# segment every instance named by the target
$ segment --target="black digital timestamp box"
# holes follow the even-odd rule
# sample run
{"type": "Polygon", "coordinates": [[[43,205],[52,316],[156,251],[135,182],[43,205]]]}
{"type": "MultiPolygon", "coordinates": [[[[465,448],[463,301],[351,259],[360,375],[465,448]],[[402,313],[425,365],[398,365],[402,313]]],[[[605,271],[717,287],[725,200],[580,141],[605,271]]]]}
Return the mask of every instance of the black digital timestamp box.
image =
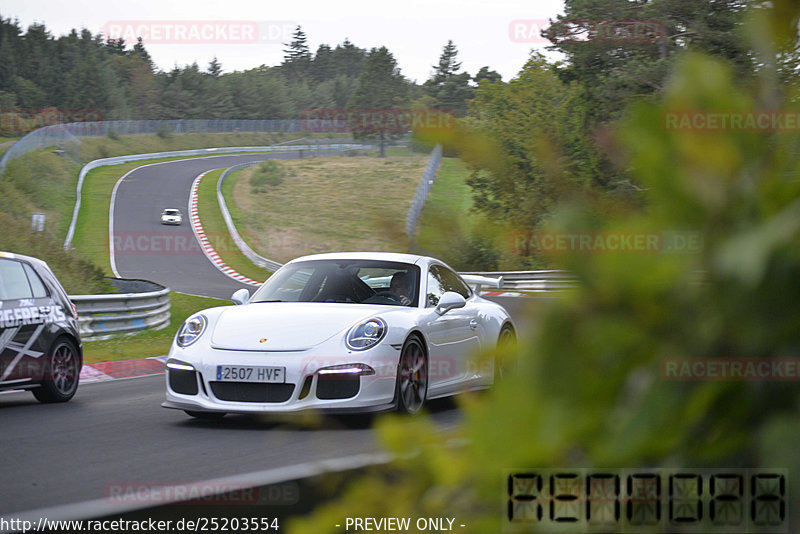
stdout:
{"type": "Polygon", "coordinates": [[[788,531],[787,502],[787,469],[683,469],[611,469],[567,468],[563,469],[525,469],[507,470],[504,474],[503,530],[507,532],[612,533],[784,533],[788,531]]]}

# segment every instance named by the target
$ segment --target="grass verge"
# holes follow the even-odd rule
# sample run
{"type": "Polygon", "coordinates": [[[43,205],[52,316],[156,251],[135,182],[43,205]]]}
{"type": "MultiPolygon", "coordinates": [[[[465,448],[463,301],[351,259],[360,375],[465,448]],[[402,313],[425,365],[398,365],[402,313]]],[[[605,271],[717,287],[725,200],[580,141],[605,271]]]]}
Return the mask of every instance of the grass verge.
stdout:
{"type": "Polygon", "coordinates": [[[413,195],[428,159],[426,155],[379,158],[362,156],[313,158],[279,161],[285,177],[276,185],[252,184],[250,179],[258,172],[256,167],[245,168],[228,179],[234,183],[223,188],[228,206],[237,206],[231,211],[234,221],[249,243],[259,254],[281,263],[300,255],[332,251],[408,251],[409,241],[405,234],[405,218],[413,195]]]}
{"type": "Polygon", "coordinates": [[[472,189],[467,183],[470,172],[460,159],[447,157],[443,159],[435,180],[430,190],[417,225],[413,250],[438,257],[460,271],[483,271],[519,268],[519,261],[510,245],[510,234],[508,228],[491,220],[473,209],[472,189]]]}

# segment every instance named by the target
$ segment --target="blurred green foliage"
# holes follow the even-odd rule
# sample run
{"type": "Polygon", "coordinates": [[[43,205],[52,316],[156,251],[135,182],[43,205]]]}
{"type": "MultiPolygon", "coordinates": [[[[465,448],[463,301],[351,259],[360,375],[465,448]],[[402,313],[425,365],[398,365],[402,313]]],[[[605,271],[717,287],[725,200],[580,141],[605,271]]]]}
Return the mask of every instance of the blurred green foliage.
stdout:
{"type": "MultiPolygon", "coordinates": [[[[797,516],[800,491],[800,457],[795,450],[800,438],[800,395],[795,381],[665,381],[660,367],[665,358],[796,358],[800,349],[800,145],[797,132],[667,131],[662,127],[662,112],[678,110],[725,110],[796,109],[794,88],[777,83],[776,60],[796,46],[800,5],[780,0],[773,9],[758,12],[751,23],[764,31],[752,35],[763,65],[755,80],[742,80],[725,60],[697,53],[680,57],[660,98],[633,104],[610,139],[618,162],[643,188],[642,210],[588,190],[559,199],[543,227],[555,230],[623,232],[698,231],[703,237],[703,249],[696,253],[625,254],[621,253],[561,255],[557,263],[578,275],[581,288],[559,298],[545,313],[521,326],[521,345],[515,353],[496,356],[514,359],[515,373],[487,395],[459,397],[464,420],[456,431],[442,431],[428,418],[385,417],[375,424],[382,443],[399,458],[390,467],[369,472],[308,517],[291,522],[288,529],[295,534],[337,532],[345,517],[455,517],[473,532],[501,532],[504,469],[576,467],[771,467],[789,469],[789,513],[797,516]],[[792,33],[787,36],[785,18],[792,20],[792,33]]],[[[557,184],[561,177],[553,174],[560,166],[551,161],[542,171],[557,184]]],[[[525,109],[538,104],[521,101],[515,104],[525,109]]]]}

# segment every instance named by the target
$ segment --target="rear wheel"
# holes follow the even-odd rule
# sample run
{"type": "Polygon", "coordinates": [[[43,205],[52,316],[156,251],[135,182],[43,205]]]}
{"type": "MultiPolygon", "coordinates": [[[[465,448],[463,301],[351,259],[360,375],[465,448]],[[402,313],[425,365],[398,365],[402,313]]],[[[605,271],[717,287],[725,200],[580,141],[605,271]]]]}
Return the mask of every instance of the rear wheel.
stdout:
{"type": "Polygon", "coordinates": [[[495,381],[499,381],[507,377],[510,370],[508,359],[509,355],[509,351],[513,349],[516,344],[516,335],[513,329],[509,324],[505,324],[502,328],[499,335],[497,346],[498,351],[495,357],[495,381]]]}
{"type": "Polygon", "coordinates": [[[56,341],[47,357],[43,380],[41,386],[31,391],[36,399],[43,403],[68,402],[74,395],[77,390],[80,371],[80,358],[74,343],[64,337],[56,341]]]}
{"type": "Polygon", "coordinates": [[[410,337],[404,345],[401,352],[397,381],[398,410],[402,413],[415,414],[421,410],[426,400],[428,384],[428,362],[421,341],[416,337],[410,337]]]}
{"type": "Polygon", "coordinates": [[[199,419],[206,420],[218,420],[224,417],[227,414],[223,412],[209,412],[193,411],[185,410],[185,413],[192,417],[199,419]]]}

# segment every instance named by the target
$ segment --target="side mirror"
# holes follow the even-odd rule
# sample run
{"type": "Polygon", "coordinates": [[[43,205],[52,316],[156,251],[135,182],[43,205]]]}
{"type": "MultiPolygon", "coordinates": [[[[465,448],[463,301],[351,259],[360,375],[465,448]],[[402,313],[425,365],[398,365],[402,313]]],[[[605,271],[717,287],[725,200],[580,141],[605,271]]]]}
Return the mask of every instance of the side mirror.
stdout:
{"type": "Polygon", "coordinates": [[[458,293],[450,291],[446,291],[441,297],[438,304],[435,309],[435,312],[439,315],[443,315],[453,309],[462,308],[466,305],[466,301],[464,297],[458,293]]]}
{"type": "Polygon", "coordinates": [[[250,297],[250,293],[247,289],[243,288],[233,293],[231,300],[235,305],[241,305],[245,304],[249,301],[250,297]]]}

